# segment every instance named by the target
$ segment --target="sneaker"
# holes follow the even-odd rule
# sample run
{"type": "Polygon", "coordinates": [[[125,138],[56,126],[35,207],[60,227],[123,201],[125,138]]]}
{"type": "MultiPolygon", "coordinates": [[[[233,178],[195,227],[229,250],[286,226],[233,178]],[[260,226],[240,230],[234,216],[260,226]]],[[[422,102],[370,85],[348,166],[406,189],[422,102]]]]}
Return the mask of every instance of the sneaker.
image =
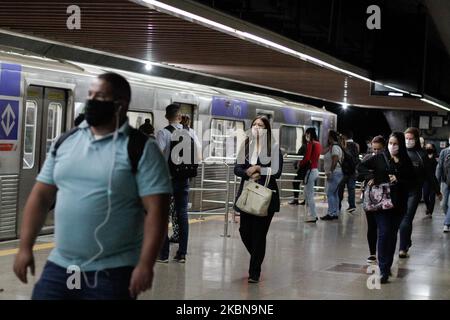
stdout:
{"type": "Polygon", "coordinates": [[[356,208],[349,208],[345,211],[348,213],[352,213],[357,210],[356,209],[356,208]]]}
{"type": "Polygon", "coordinates": [[[377,263],[377,259],[375,255],[370,255],[367,259],[367,263],[370,264],[375,264],[377,263]]]}
{"type": "Polygon", "coordinates": [[[161,263],[168,263],[169,262],[168,258],[158,258],[156,261],[156,262],[161,263]]]}
{"type": "Polygon", "coordinates": [[[294,200],[296,199],[293,200],[287,203],[290,205],[299,205],[299,204],[298,200],[294,200]]]}
{"type": "Polygon", "coordinates": [[[259,282],[259,278],[253,277],[249,277],[248,279],[248,283],[257,283],[259,282]]]}
{"type": "Polygon", "coordinates": [[[186,258],[185,255],[177,255],[179,254],[175,255],[174,260],[178,262],[179,263],[184,263],[186,262],[186,258]]]}
{"type": "Polygon", "coordinates": [[[445,233],[446,233],[450,232],[450,225],[445,225],[443,231],[445,233]]]}
{"type": "Polygon", "coordinates": [[[303,200],[298,204],[301,205],[305,205],[306,204],[305,200],[303,200]]]}
{"type": "Polygon", "coordinates": [[[338,220],[339,218],[339,216],[335,215],[337,216],[332,216],[332,220],[338,220]]]}
{"type": "Polygon", "coordinates": [[[316,217],[308,216],[305,220],[306,223],[314,223],[319,219],[316,217]]]}
{"type": "Polygon", "coordinates": [[[385,275],[383,276],[381,276],[380,281],[381,284],[385,284],[389,283],[389,276],[385,275]]]}
{"type": "Polygon", "coordinates": [[[404,259],[409,257],[409,254],[406,252],[408,251],[400,250],[399,254],[399,258],[404,259]]]}
{"type": "Polygon", "coordinates": [[[334,217],[328,214],[320,218],[322,220],[333,220],[334,218],[334,217]]]}

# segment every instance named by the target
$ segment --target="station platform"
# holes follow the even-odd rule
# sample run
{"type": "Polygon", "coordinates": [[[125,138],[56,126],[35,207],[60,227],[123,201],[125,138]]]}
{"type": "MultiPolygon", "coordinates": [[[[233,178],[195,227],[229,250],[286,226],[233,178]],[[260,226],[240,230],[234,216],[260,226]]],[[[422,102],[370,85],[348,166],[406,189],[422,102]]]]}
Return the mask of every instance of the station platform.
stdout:
{"type": "MultiPolygon", "coordinates": [[[[156,263],[153,288],[141,295],[138,299],[198,300],[300,300],[304,299],[325,300],[359,300],[450,299],[450,234],[443,234],[442,229],[444,215],[437,205],[432,219],[426,219],[424,205],[420,204],[414,221],[413,242],[409,259],[395,259],[391,283],[381,285],[381,289],[369,289],[366,259],[369,255],[366,237],[366,219],[360,206],[353,214],[342,213],[338,221],[319,221],[315,224],[304,223],[304,207],[284,204],[273,220],[268,234],[266,255],[262,268],[261,282],[257,284],[247,284],[249,256],[239,236],[239,223],[229,222],[229,237],[222,237],[224,226],[224,216],[213,216],[200,220],[191,217],[188,254],[186,264],[180,264],[170,259],[168,264],[156,263]]],[[[34,279],[31,277],[28,285],[21,284],[11,270],[18,241],[0,242],[0,299],[30,299],[34,279]]],[[[53,244],[53,236],[41,236],[38,241],[35,252],[37,280],[53,244]]],[[[317,205],[319,217],[325,214],[326,204],[320,201],[317,205]]],[[[171,244],[171,259],[175,253],[177,244],[171,244]]]]}

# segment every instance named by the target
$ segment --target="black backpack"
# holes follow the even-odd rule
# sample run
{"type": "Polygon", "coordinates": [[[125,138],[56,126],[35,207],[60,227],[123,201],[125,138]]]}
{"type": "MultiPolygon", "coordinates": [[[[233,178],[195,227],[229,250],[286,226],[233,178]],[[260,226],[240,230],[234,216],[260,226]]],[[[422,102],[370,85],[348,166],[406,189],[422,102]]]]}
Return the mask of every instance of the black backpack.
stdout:
{"type": "MultiPolygon", "coordinates": [[[[198,165],[196,159],[196,148],[194,139],[189,135],[190,139],[190,163],[186,164],[187,163],[182,162],[178,164],[173,163],[171,155],[172,155],[172,151],[177,145],[183,141],[185,135],[184,134],[176,141],[171,140],[170,145],[170,151],[169,155],[168,164],[171,176],[176,179],[183,179],[192,178],[197,176],[198,165]]],[[[164,128],[172,134],[175,132],[176,128],[171,125],[164,128]]],[[[182,130],[186,130],[188,132],[183,132],[189,134],[189,127],[183,126],[182,130]]],[[[181,150],[177,156],[183,157],[183,150],[181,150]]]]}
{"type": "Polygon", "coordinates": [[[356,171],[356,168],[357,164],[355,161],[353,156],[346,150],[339,145],[338,145],[341,149],[343,153],[343,158],[342,163],[340,160],[339,162],[341,165],[342,171],[345,176],[349,176],[353,175],[356,171]]]}
{"type": "MultiPolygon", "coordinates": [[[[131,166],[131,170],[133,174],[137,174],[138,165],[148,138],[145,134],[134,128],[130,127],[129,130],[129,139],[127,147],[128,150],[128,154],[131,166]]],[[[52,154],[55,157],[57,153],[57,150],[62,143],[69,137],[79,130],[79,127],[75,127],[62,134],[58,139],[55,144],[52,154]]]]}

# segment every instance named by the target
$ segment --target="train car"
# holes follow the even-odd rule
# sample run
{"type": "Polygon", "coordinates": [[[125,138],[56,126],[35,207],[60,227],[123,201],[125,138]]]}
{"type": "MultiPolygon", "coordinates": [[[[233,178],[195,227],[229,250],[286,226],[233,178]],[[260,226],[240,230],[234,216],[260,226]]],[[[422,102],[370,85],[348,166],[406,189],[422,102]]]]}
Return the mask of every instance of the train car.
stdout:
{"type": "MultiPolygon", "coordinates": [[[[193,128],[202,142],[204,162],[209,164],[203,173],[193,180],[192,186],[199,187],[203,185],[201,179],[222,181],[233,179],[232,172],[226,177],[227,166],[232,166],[237,150],[237,144],[230,146],[226,143],[232,132],[249,129],[251,121],[256,115],[263,114],[269,117],[276,132],[275,136],[287,158],[296,153],[301,144],[304,130],[312,125],[317,128],[322,144],[326,139],[326,132],[330,129],[336,129],[336,115],[318,108],[278,98],[229,90],[123,71],[97,67],[68,61],[53,60],[48,58],[10,51],[1,51],[0,56],[0,240],[18,238],[24,205],[51,145],[59,135],[73,126],[73,120],[83,108],[90,82],[99,74],[109,71],[120,73],[128,79],[132,87],[132,99],[128,116],[132,126],[139,127],[148,117],[157,131],[168,125],[164,116],[166,105],[177,102],[182,108],[182,112],[191,116],[193,128]]],[[[191,211],[198,212],[215,208],[224,197],[223,192],[211,192],[206,195],[211,202],[202,201],[199,191],[193,191],[190,196],[191,211]]],[[[53,229],[53,213],[49,214],[42,233],[51,233],[53,229]]],[[[285,170],[293,171],[292,166],[285,166],[285,170]]]]}

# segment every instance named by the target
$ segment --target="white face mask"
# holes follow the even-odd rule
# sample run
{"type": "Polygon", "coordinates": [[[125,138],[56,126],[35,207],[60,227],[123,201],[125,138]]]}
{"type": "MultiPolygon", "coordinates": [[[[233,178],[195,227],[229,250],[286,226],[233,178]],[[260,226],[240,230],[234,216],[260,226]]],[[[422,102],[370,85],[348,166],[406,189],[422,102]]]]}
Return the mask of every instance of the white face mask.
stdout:
{"type": "Polygon", "coordinates": [[[397,145],[389,145],[388,147],[390,154],[394,156],[395,155],[397,155],[399,150],[399,146],[397,145]]]}
{"type": "Polygon", "coordinates": [[[415,146],[415,140],[413,139],[407,139],[405,140],[406,146],[408,149],[416,147],[415,146]]]}
{"type": "Polygon", "coordinates": [[[310,141],[310,137],[308,136],[305,137],[305,138],[308,143],[310,141]]]}

